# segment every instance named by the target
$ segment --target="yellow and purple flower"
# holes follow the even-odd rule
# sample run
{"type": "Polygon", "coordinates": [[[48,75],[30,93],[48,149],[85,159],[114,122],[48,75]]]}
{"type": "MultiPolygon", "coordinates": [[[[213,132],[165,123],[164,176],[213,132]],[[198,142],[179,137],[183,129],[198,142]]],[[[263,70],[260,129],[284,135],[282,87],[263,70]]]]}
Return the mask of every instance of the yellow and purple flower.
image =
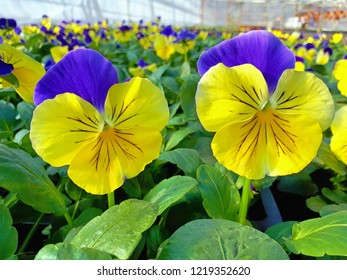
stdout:
{"type": "Polygon", "coordinates": [[[59,167],[69,165],[68,174],[74,183],[92,194],[107,194],[120,187],[126,178],[131,178],[139,174],[145,167],[149,163],[159,156],[162,142],[162,137],[160,133],[168,121],[169,113],[167,102],[162,92],[147,79],[136,77],[125,83],[118,83],[117,71],[109,61],[96,51],[85,49],[77,49],[68,53],[58,63],[54,65],[38,83],[35,90],[34,101],[37,106],[34,111],[31,127],[30,136],[33,147],[44,160],[53,166],[59,167]]]}
{"type": "Polygon", "coordinates": [[[230,170],[249,179],[260,179],[266,176],[281,176],[299,172],[315,158],[322,139],[322,132],[329,127],[334,115],[334,103],[326,84],[311,73],[294,71],[295,59],[294,54],[275,36],[271,33],[266,31],[251,31],[223,42],[211,48],[201,55],[198,62],[198,71],[202,76],[198,86],[196,95],[197,113],[202,124],[207,131],[216,132],[211,145],[213,153],[217,160],[230,170]]]}
{"type": "Polygon", "coordinates": [[[44,67],[38,62],[29,56],[13,47],[9,45],[5,44],[0,44],[0,87],[7,88],[12,87],[26,102],[33,103],[33,95],[36,84],[40,78],[44,75],[45,71],[44,67]]]}

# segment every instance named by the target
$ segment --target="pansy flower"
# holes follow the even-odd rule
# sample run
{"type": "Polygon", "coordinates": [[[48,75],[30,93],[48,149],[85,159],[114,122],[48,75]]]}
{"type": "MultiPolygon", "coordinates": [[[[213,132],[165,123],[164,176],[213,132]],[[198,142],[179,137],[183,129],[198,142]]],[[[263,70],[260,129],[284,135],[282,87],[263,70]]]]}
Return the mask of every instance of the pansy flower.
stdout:
{"type": "Polygon", "coordinates": [[[343,106],[337,110],[333,121],[331,125],[331,129],[332,135],[330,145],[332,151],[336,156],[336,157],[344,163],[347,164],[347,106],[343,106]]]}
{"type": "Polygon", "coordinates": [[[347,58],[345,59],[338,60],[334,66],[333,72],[333,76],[337,81],[337,87],[341,94],[345,96],[347,96],[347,74],[346,76],[347,70],[347,58]]]}
{"type": "Polygon", "coordinates": [[[197,88],[196,99],[198,117],[206,131],[216,132],[211,144],[213,153],[217,160],[230,170],[249,179],[261,179],[267,175],[272,176],[286,175],[299,172],[315,157],[322,140],[322,132],[329,127],[334,115],[334,103],[330,93],[325,84],[311,73],[294,71],[295,59],[294,54],[275,36],[271,33],[266,31],[251,31],[223,42],[211,48],[201,55],[198,61],[198,71],[202,76],[197,88]]]}
{"type": "Polygon", "coordinates": [[[169,113],[167,102],[162,92],[147,79],[136,77],[125,83],[118,83],[117,72],[113,65],[100,54],[94,50],[78,49],[68,53],[58,63],[54,65],[38,83],[34,95],[35,108],[31,125],[30,137],[34,149],[44,160],[53,166],[57,167],[69,165],[68,174],[74,183],[90,193],[97,194],[106,194],[111,192],[122,185],[125,179],[138,175],[145,167],[149,163],[159,156],[162,140],[161,131],[168,121],[169,113]]]}
{"type": "Polygon", "coordinates": [[[171,26],[169,25],[164,28],[160,33],[155,36],[154,43],[153,45],[157,56],[164,60],[168,60],[175,52],[175,48],[173,44],[174,41],[177,35],[177,33],[173,30],[171,26]]]}
{"type": "Polygon", "coordinates": [[[135,67],[130,67],[129,69],[129,73],[133,76],[144,77],[146,73],[145,69],[146,70],[152,72],[156,71],[157,69],[157,67],[155,63],[150,64],[146,63],[143,59],[139,59],[137,65],[139,66],[135,67]]]}
{"type": "Polygon", "coordinates": [[[39,79],[44,75],[45,71],[44,67],[38,62],[29,56],[13,47],[6,44],[0,44],[0,85],[5,88],[13,87],[18,94],[22,97],[22,99],[30,103],[34,102],[33,101],[33,95],[35,86],[39,79]]]}
{"type": "Polygon", "coordinates": [[[177,52],[181,54],[185,54],[190,50],[194,48],[196,41],[196,35],[195,33],[184,29],[179,32],[175,41],[174,42],[174,46],[177,52]]]}

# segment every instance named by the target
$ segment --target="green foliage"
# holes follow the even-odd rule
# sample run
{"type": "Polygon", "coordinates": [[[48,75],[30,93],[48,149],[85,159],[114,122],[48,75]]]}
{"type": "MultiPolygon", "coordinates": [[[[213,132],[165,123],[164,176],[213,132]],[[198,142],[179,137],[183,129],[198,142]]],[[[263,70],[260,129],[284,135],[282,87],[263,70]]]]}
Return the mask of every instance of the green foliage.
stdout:
{"type": "Polygon", "coordinates": [[[198,167],[200,163],[199,154],[196,150],[192,149],[184,148],[177,148],[177,149],[165,152],[164,152],[160,155],[159,160],[161,160],[175,164],[187,175],[194,176],[198,167]]]}
{"type": "Polygon", "coordinates": [[[150,227],[154,222],[157,216],[158,211],[158,207],[154,204],[144,201],[134,199],[130,199],[124,201],[120,204],[110,208],[101,215],[93,219],[82,228],[72,240],[71,243],[79,248],[90,248],[105,252],[114,256],[120,259],[128,259],[131,255],[141,239],[142,233],[150,227]]]}
{"type": "Polygon", "coordinates": [[[236,221],[239,208],[240,200],[240,195],[237,187],[220,171],[216,168],[212,166],[207,165],[203,165],[198,168],[197,174],[197,178],[199,182],[199,189],[201,193],[203,200],[203,205],[205,209],[209,216],[215,219],[225,219],[232,220],[236,221]]]}
{"type": "Polygon", "coordinates": [[[35,260],[112,260],[112,258],[109,254],[90,248],[81,248],[72,244],[60,243],[55,244],[50,244],[45,246],[39,251],[35,257],[35,260]]]}
{"type": "Polygon", "coordinates": [[[0,202],[0,249],[0,260],[12,259],[16,258],[14,255],[17,248],[18,240],[18,234],[16,230],[12,225],[12,218],[10,212],[6,206],[0,202]]]}
{"type": "Polygon", "coordinates": [[[67,210],[65,196],[57,189],[49,178],[43,166],[25,152],[18,149],[10,148],[0,143],[0,185],[5,189],[11,192],[16,193],[18,198],[23,202],[31,206],[38,211],[45,213],[53,213],[56,215],[63,215],[67,210]]]}
{"type": "Polygon", "coordinates": [[[161,182],[150,191],[144,198],[144,200],[154,204],[158,205],[158,216],[162,213],[169,207],[180,200],[187,193],[197,186],[197,182],[194,178],[187,176],[173,176],[172,178],[166,179],[161,182]]]}
{"type": "Polygon", "coordinates": [[[347,211],[342,211],[319,218],[310,219],[293,225],[291,239],[286,239],[285,243],[289,250],[294,253],[297,254],[301,253],[308,256],[319,257],[323,256],[326,254],[336,256],[347,256],[347,236],[346,232],[347,226],[347,211]]]}
{"type": "Polygon", "coordinates": [[[157,259],[178,260],[254,260],[259,259],[266,260],[283,260],[288,259],[288,256],[279,244],[270,238],[265,234],[255,229],[248,226],[244,226],[236,222],[224,220],[215,220],[203,219],[189,222],[174,233],[167,241],[162,244],[158,254],[157,259]]]}

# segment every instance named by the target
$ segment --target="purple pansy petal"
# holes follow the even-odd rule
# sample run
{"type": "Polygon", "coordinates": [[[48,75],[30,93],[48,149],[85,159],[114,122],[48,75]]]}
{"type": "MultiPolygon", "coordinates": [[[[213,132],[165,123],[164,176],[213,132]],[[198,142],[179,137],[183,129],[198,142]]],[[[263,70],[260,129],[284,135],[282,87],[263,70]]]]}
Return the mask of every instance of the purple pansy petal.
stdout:
{"type": "Polygon", "coordinates": [[[143,59],[139,59],[138,62],[138,66],[140,66],[142,68],[146,67],[147,65],[148,67],[148,63],[146,63],[143,59]]]}
{"type": "Polygon", "coordinates": [[[14,69],[13,65],[11,64],[6,63],[0,59],[0,76],[5,76],[11,73],[14,69]]]}
{"type": "Polygon", "coordinates": [[[171,25],[169,25],[165,27],[160,33],[161,34],[167,36],[167,37],[172,36],[176,37],[177,35],[177,34],[173,29],[171,25]]]}
{"type": "Polygon", "coordinates": [[[118,82],[117,71],[109,61],[96,51],[89,49],[77,49],[66,54],[63,59],[49,69],[49,70],[38,83],[35,89],[34,96],[34,102],[36,106],[45,100],[54,98],[56,95],[67,92],[75,94],[94,105],[99,111],[103,111],[105,99],[108,91],[110,87],[118,82]]]}
{"type": "Polygon", "coordinates": [[[304,58],[303,58],[299,56],[295,56],[295,60],[300,62],[304,63],[304,58]]]}
{"type": "Polygon", "coordinates": [[[284,70],[294,68],[295,64],[295,58],[293,52],[286,47],[277,37],[268,31],[260,30],[249,32],[224,41],[208,50],[200,56],[197,64],[199,73],[201,76],[205,73],[213,66],[219,63],[222,63],[227,66],[231,67],[248,63],[252,64],[262,72],[267,83],[270,93],[274,91],[278,81],[284,70]]]}
{"type": "Polygon", "coordinates": [[[330,47],[326,47],[325,49],[324,47],[324,53],[329,53],[327,54],[332,55],[333,51],[330,47]]]}
{"type": "Polygon", "coordinates": [[[312,43],[309,43],[305,44],[305,46],[306,50],[315,49],[315,45],[312,43]]]}

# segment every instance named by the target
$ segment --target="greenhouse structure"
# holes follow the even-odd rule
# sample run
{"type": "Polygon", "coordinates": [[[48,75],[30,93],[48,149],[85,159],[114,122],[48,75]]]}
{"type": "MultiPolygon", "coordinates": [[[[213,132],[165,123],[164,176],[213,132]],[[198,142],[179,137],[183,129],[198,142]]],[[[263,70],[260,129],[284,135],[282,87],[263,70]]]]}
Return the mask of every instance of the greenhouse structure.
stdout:
{"type": "Polygon", "coordinates": [[[347,20],[344,14],[347,4],[345,0],[179,0],[175,1],[161,0],[50,0],[43,1],[37,0],[19,0],[13,1],[3,0],[1,6],[2,14],[16,19],[21,23],[31,23],[40,19],[42,15],[46,14],[56,22],[69,19],[82,20],[88,22],[92,22],[102,19],[108,19],[112,21],[125,21],[152,20],[159,16],[162,17],[163,22],[181,26],[223,26],[230,27],[235,29],[244,26],[272,28],[286,28],[293,29],[297,28],[326,30],[327,31],[347,31],[347,20]]]}

